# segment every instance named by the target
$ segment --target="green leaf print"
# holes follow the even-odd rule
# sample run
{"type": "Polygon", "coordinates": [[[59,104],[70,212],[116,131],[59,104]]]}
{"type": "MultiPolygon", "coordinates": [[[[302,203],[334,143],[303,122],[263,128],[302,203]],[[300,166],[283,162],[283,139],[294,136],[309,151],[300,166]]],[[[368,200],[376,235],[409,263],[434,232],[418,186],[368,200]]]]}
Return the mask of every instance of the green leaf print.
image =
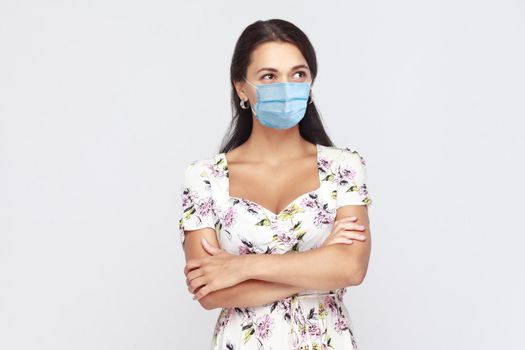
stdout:
{"type": "Polygon", "coordinates": [[[255,330],[253,326],[253,323],[249,323],[251,324],[245,326],[242,328],[244,331],[243,340],[245,344],[248,342],[251,337],[255,332],[255,330]]]}
{"type": "Polygon", "coordinates": [[[263,219],[255,224],[257,226],[270,226],[271,222],[268,218],[264,218],[266,219],[263,219]]]}

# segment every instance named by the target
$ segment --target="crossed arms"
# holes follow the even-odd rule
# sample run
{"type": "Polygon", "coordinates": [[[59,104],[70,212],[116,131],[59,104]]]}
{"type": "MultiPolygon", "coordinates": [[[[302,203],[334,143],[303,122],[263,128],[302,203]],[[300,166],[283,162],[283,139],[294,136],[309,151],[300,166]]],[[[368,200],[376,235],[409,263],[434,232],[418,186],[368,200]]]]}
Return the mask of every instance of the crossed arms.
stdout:
{"type": "MultiPolygon", "coordinates": [[[[241,274],[245,280],[232,286],[212,291],[197,300],[207,310],[224,307],[239,307],[258,306],[282,299],[296,293],[309,289],[330,290],[360,284],[365,277],[368,268],[371,246],[371,242],[368,213],[366,205],[348,205],[338,208],[335,220],[350,216],[358,217],[357,223],[365,226],[365,230],[359,233],[366,235],[367,239],[363,241],[356,241],[352,244],[335,244],[322,246],[316,249],[288,254],[247,254],[238,257],[239,264],[237,273],[241,274]]],[[[212,246],[219,247],[215,230],[210,228],[203,228],[198,230],[188,231],[184,247],[186,261],[197,258],[203,258],[211,255],[202,246],[200,238],[204,237],[212,246]]]]}

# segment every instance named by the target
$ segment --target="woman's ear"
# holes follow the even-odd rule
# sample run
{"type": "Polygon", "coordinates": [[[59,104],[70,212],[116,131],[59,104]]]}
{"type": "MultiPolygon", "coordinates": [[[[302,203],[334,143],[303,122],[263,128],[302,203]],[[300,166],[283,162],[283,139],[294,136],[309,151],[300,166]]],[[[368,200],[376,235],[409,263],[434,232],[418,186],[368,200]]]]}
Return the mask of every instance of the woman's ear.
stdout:
{"type": "Polygon", "coordinates": [[[241,81],[235,81],[234,84],[235,89],[239,98],[242,100],[247,100],[248,98],[248,96],[245,90],[245,83],[244,83],[241,81]]]}

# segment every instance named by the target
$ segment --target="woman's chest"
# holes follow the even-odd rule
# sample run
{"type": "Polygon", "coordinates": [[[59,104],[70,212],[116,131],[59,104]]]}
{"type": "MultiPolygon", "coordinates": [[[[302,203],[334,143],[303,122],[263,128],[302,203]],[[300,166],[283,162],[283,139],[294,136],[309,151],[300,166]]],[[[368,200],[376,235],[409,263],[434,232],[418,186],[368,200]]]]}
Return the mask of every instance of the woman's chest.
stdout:
{"type": "MultiPolygon", "coordinates": [[[[228,163],[224,153],[217,155],[208,169],[214,209],[217,219],[216,229],[219,242],[222,248],[233,254],[246,254],[250,253],[263,254],[282,254],[294,251],[304,251],[319,247],[331,232],[336,215],[336,189],[335,174],[331,168],[334,157],[328,148],[318,145],[317,160],[317,168],[304,169],[305,177],[297,179],[302,188],[316,188],[314,190],[301,194],[282,207],[277,207],[281,211],[275,212],[255,201],[231,195],[228,163]]],[[[275,201],[268,200],[263,203],[275,203],[275,201]]],[[[298,193],[292,189],[288,194],[298,193]]],[[[282,198],[291,198],[283,194],[282,198]]]]}
{"type": "Polygon", "coordinates": [[[216,228],[219,242],[222,248],[233,254],[282,254],[293,251],[304,251],[319,247],[331,231],[336,214],[335,203],[328,192],[322,186],[316,190],[300,195],[292,201],[278,213],[274,213],[256,202],[238,197],[232,197],[224,193],[218,193],[215,197],[215,210],[219,224],[216,228]]]}

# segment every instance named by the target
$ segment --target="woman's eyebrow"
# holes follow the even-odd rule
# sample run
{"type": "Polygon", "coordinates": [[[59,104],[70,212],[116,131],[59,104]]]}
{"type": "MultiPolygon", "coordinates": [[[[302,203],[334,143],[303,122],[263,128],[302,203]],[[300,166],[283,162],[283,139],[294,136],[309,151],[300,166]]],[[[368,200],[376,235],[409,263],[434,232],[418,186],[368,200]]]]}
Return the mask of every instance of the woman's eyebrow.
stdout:
{"type": "MultiPolygon", "coordinates": [[[[278,70],[274,68],[267,67],[263,67],[256,71],[256,73],[259,73],[261,71],[266,70],[274,72],[278,72],[278,70]]],[[[309,67],[303,64],[299,65],[293,66],[291,70],[294,70],[300,68],[305,68],[309,70],[309,67]]]]}

